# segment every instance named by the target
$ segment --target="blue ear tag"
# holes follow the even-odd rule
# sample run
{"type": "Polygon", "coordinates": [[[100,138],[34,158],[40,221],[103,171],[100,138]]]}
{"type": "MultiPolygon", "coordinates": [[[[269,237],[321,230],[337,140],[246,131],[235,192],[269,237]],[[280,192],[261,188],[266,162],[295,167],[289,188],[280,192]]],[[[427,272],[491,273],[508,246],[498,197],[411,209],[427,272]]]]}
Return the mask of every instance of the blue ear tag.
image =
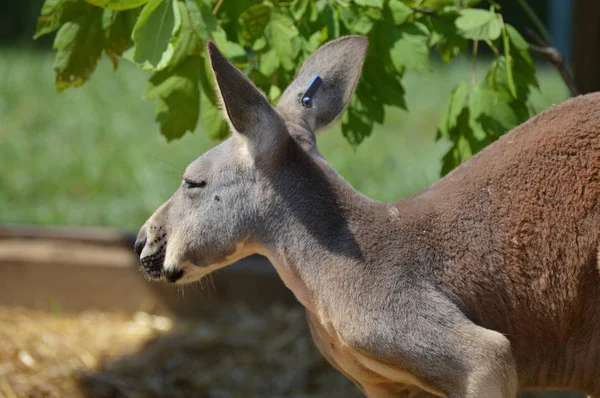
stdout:
{"type": "Polygon", "coordinates": [[[314,77],[314,78],[301,98],[302,105],[306,108],[310,108],[312,105],[312,98],[319,88],[323,82],[323,79],[318,75],[314,77]]]}

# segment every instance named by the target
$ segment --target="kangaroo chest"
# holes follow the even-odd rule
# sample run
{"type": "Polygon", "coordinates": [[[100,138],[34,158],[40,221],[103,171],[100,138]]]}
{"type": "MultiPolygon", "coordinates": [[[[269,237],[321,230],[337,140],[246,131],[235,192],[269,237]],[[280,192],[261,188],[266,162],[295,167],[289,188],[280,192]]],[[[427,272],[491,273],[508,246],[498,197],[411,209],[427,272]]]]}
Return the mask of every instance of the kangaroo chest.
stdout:
{"type": "Polygon", "coordinates": [[[365,355],[354,350],[342,341],[337,332],[328,320],[320,318],[307,310],[307,317],[313,339],[318,349],[331,365],[351,380],[369,397],[387,397],[400,395],[426,397],[444,396],[424,383],[417,377],[407,370],[400,369],[365,355]]]}
{"type": "Polygon", "coordinates": [[[407,370],[398,368],[363,354],[355,350],[343,341],[323,308],[297,272],[284,261],[271,261],[286,286],[293,291],[297,299],[307,310],[307,318],[313,339],[317,347],[330,364],[352,381],[369,397],[381,397],[406,396],[423,398],[445,396],[407,370]]]}

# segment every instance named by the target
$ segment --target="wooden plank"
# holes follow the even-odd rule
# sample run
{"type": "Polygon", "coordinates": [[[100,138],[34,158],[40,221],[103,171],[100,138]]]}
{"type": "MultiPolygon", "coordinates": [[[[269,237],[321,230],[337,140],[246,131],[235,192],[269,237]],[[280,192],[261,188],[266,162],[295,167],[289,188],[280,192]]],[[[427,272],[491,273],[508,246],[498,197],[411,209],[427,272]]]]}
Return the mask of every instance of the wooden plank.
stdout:
{"type": "Polygon", "coordinates": [[[70,229],[8,228],[4,225],[0,230],[0,278],[2,285],[0,292],[0,305],[15,305],[39,309],[59,308],[68,311],[79,311],[90,308],[103,310],[132,312],[142,310],[165,315],[193,316],[200,309],[215,302],[231,302],[242,301],[251,306],[262,306],[277,301],[296,303],[293,295],[283,284],[266,259],[256,256],[245,259],[210,277],[201,284],[180,288],[163,283],[148,282],[138,270],[138,260],[132,249],[131,235],[111,231],[70,229]]]}
{"type": "Polygon", "coordinates": [[[17,239],[45,239],[55,241],[66,241],[89,242],[98,245],[121,246],[132,247],[136,237],[136,234],[132,232],[125,232],[111,229],[97,228],[71,227],[41,227],[36,225],[20,224],[0,224],[0,240],[16,238],[17,239]]]}

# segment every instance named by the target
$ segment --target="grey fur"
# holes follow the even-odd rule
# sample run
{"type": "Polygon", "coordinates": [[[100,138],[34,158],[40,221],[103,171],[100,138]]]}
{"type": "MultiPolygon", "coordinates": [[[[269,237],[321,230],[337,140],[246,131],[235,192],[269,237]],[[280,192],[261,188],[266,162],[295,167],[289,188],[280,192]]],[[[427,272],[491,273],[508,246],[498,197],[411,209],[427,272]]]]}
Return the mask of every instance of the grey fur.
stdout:
{"type": "Polygon", "coordinates": [[[350,100],[358,83],[368,45],[368,40],[357,36],[348,36],[328,43],[304,63],[295,79],[284,92],[279,100],[277,108],[281,113],[285,120],[303,125],[309,131],[316,132],[324,128],[336,119],[344,109],[350,100]],[[313,106],[308,110],[301,105],[300,97],[317,74],[323,78],[323,83],[313,98],[313,106]]]}

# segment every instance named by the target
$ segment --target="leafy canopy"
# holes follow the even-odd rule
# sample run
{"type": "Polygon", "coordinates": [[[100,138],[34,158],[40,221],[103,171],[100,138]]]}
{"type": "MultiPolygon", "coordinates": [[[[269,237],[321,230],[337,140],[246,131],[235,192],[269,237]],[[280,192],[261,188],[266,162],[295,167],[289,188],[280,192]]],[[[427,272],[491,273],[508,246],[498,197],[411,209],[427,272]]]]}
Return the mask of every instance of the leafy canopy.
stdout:
{"type": "Polygon", "coordinates": [[[484,79],[470,84],[462,83],[451,94],[439,124],[438,137],[448,137],[454,144],[444,158],[443,172],[447,172],[513,127],[528,118],[533,111],[528,101],[531,87],[536,87],[535,69],[526,42],[515,28],[504,22],[495,2],[490,1],[490,8],[475,8],[482,0],[296,0],[290,1],[220,0],[46,0],[40,13],[35,38],[58,30],[54,43],[56,54],[54,66],[57,91],[80,86],[91,77],[102,54],[107,54],[116,70],[121,59],[125,59],[152,73],[148,81],[145,98],[157,101],[156,118],[162,134],[169,140],[179,138],[188,131],[194,131],[200,118],[211,137],[223,139],[229,132],[218,110],[204,44],[210,38],[274,103],[293,78],[303,60],[325,42],[347,34],[367,35],[371,42],[358,90],[341,119],[342,133],[354,147],[371,134],[375,123],[384,123],[385,105],[405,108],[402,78],[407,70],[430,72],[430,58],[435,50],[447,63],[468,50],[468,41],[475,41],[474,48],[483,42],[493,50],[495,57],[484,79]]]}

